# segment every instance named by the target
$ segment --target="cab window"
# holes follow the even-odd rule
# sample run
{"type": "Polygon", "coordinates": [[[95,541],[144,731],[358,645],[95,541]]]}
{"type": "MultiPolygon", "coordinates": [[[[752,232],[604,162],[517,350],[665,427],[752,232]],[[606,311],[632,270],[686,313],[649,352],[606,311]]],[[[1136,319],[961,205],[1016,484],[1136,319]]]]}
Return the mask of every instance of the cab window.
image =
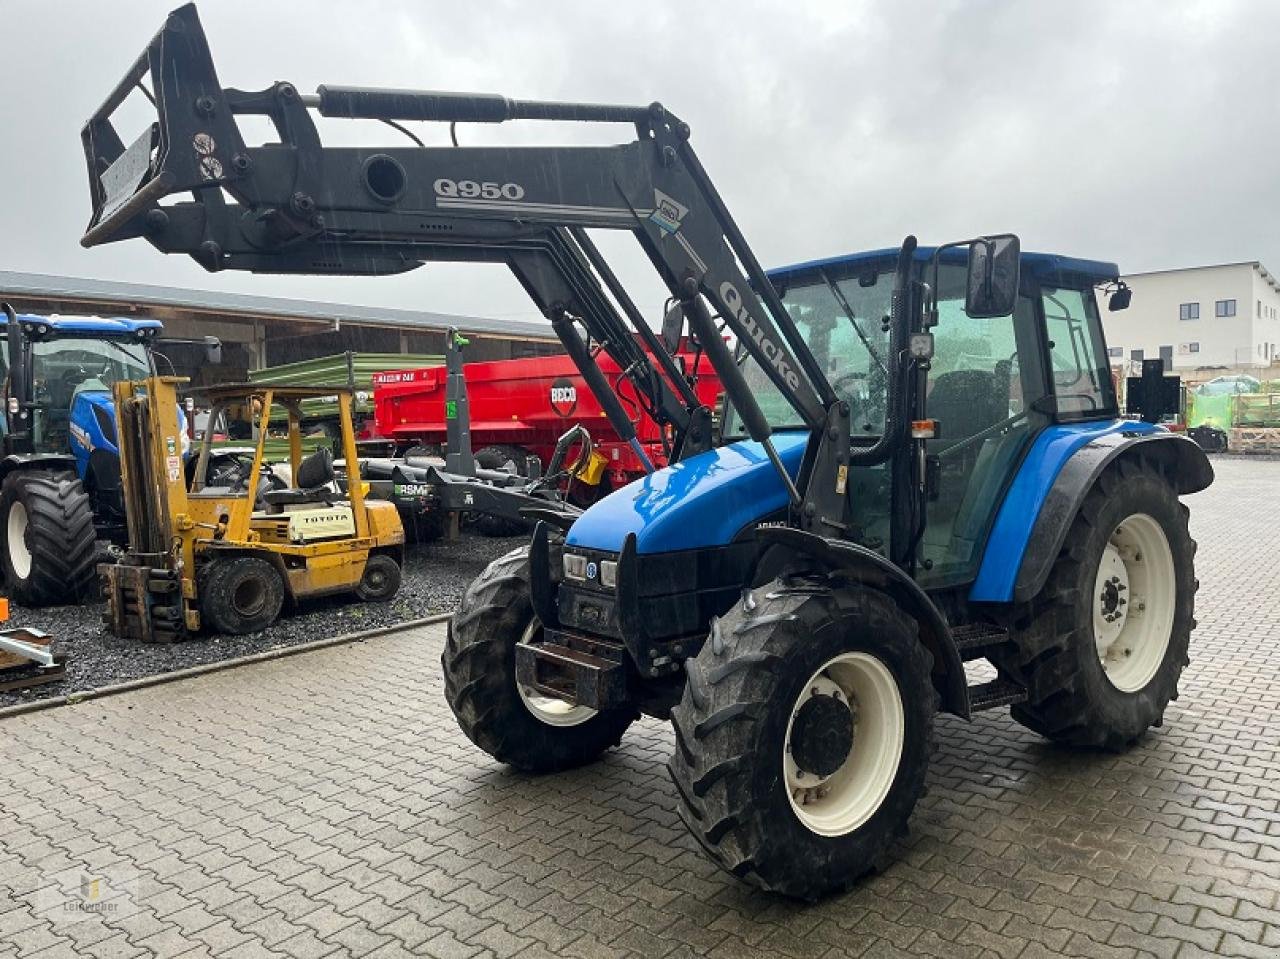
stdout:
{"type": "Polygon", "coordinates": [[[1116,404],[1092,291],[1084,292],[1072,289],[1054,289],[1045,287],[1042,292],[1043,311],[1051,365],[1050,378],[1059,416],[1070,419],[1082,419],[1114,415],[1116,404]]]}

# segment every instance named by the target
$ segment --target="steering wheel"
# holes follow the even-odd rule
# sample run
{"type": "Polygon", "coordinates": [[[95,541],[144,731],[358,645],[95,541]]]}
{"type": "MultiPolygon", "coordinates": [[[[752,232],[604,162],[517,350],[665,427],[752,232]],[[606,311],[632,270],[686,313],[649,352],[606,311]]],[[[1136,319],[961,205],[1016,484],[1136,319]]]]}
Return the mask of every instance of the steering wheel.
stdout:
{"type": "Polygon", "coordinates": [[[838,375],[831,380],[832,390],[843,400],[850,404],[850,424],[856,424],[862,414],[863,408],[867,405],[866,398],[860,393],[868,378],[865,372],[857,371],[847,371],[838,375]]]}

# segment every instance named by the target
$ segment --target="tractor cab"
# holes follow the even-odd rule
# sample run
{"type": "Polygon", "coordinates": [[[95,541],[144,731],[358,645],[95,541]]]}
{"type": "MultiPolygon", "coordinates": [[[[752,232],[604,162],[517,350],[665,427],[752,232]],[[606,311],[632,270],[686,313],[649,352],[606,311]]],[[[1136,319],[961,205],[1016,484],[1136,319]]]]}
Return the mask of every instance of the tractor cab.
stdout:
{"type": "MultiPolygon", "coordinates": [[[[1021,253],[1018,294],[1011,316],[972,316],[966,309],[968,259],[964,250],[917,247],[911,265],[913,282],[930,291],[930,337],[917,341],[914,348],[929,351],[905,393],[916,398],[915,418],[923,445],[926,518],[923,525],[909,523],[902,496],[891,496],[893,461],[851,469],[848,493],[856,541],[906,564],[914,558],[916,578],[926,589],[953,586],[974,579],[996,509],[1014,472],[1035,437],[1052,424],[1116,420],[1119,410],[1109,370],[1095,288],[1117,284],[1119,268],[1111,263],[1039,253],[1021,253]]],[[[890,333],[882,321],[890,312],[898,250],[884,249],[795,265],[769,272],[790,315],[822,366],[840,398],[849,404],[853,447],[873,442],[884,432],[888,407],[890,333]]],[[[745,372],[775,430],[796,425],[791,408],[754,365],[745,372]]],[[[728,436],[742,430],[729,424],[728,436]]]]}

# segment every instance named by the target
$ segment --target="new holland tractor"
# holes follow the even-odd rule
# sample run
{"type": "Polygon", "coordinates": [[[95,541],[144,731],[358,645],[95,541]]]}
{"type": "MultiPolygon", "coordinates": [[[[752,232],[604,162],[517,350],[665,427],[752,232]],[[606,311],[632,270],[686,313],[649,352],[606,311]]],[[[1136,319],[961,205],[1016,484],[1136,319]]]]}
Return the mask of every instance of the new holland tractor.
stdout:
{"type": "Polygon", "coordinates": [[[846,887],[888,855],[923,791],[937,716],[1011,706],[1014,719],[1053,740],[1076,746],[1123,749],[1161,721],[1187,661],[1196,584],[1186,510],[1178,498],[1212,483],[1212,467],[1194,443],[1148,422],[1121,419],[1108,370],[1096,292],[1108,289],[1117,308],[1128,298],[1111,263],[1021,252],[1014,236],[994,236],[928,249],[908,238],[900,249],[812,262],[765,274],[692,148],[689,127],[663,107],[537,102],[486,95],[323,86],[312,96],[283,81],[257,92],[221,88],[193,6],[178,8],[83,132],[94,207],[85,245],[136,237],[217,270],[378,275],[403,272],[435,260],[505,263],[541,308],[624,441],[630,422],[595,360],[600,349],[617,360],[670,439],[671,462],[578,513],[538,507],[531,543],[494,562],[467,590],[442,653],[446,697],[465,735],[501,763],[544,773],[588,763],[616,744],[641,713],[672,721],[671,771],[680,816],[710,857],[737,877],[793,897],[814,898],[846,887]],[[331,147],[322,144],[310,112],[333,118],[462,124],[528,120],[618,124],[618,145],[331,147]],[[591,238],[598,229],[632,234],[672,297],[661,338],[652,332],[591,238]],[[686,325],[725,387],[724,446],[711,448],[708,412],[668,350],[686,325]],[[135,86],[149,82],[159,119],[126,147],[110,117],[135,86]],[[281,142],[249,146],[236,123],[243,113],[269,117],[281,142]],[[997,679],[970,686],[963,663],[983,657],[996,666],[997,679]]]}
{"type": "Polygon", "coordinates": [[[7,388],[3,425],[3,458],[0,462],[0,522],[4,533],[0,551],[8,594],[22,605],[37,606],[79,601],[98,594],[95,564],[98,539],[121,539],[125,522],[119,482],[119,460],[110,388],[114,381],[151,375],[151,343],[161,332],[161,323],[148,319],[18,315],[5,303],[1,320],[8,344],[0,363],[7,388]]]}

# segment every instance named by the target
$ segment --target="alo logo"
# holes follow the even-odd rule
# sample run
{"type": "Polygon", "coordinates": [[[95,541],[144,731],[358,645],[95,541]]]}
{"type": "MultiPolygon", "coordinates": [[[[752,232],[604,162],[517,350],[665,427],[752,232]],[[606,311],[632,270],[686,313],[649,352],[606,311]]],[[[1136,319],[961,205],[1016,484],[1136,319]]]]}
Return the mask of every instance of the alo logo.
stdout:
{"type": "Polygon", "coordinates": [[[549,395],[552,410],[560,417],[565,418],[571,416],[576,409],[577,401],[576,388],[572,382],[566,378],[560,378],[555,381],[550,388],[549,395]]]}
{"type": "Polygon", "coordinates": [[[689,212],[689,208],[663,192],[655,188],[655,208],[649,219],[668,235],[673,234],[679,230],[685,215],[689,212]]]}

